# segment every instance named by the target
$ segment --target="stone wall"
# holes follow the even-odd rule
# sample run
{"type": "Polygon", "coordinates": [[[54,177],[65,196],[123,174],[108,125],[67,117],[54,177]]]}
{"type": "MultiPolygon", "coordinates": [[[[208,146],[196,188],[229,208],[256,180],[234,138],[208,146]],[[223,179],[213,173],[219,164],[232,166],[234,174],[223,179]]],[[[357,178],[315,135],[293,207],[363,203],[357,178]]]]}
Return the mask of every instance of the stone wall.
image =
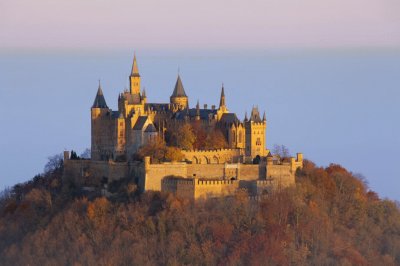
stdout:
{"type": "Polygon", "coordinates": [[[242,153],[240,149],[216,149],[214,150],[185,150],[181,152],[185,155],[185,159],[192,162],[192,164],[215,164],[232,163],[236,163],[242,161],[242,153]]]}

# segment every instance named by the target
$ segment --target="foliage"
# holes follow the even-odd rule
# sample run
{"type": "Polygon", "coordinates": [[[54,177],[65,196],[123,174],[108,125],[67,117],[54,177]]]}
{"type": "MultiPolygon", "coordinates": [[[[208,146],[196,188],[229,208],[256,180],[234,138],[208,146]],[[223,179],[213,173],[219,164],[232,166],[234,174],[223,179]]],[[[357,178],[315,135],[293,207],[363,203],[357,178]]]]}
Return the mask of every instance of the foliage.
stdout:
{"type": "Polygon", "coordinates": [[[272,154],[277,155],[281,158],[287,158],[291,157],[291,155],[288,148],[284,145],[279,145],[275,144],[273,148],[272,154]]]}
{"type": "Polygon", "coordinates": [[[175,147],[166,147],[165,158],[168,161],[176,162],[178,161],[182,161],[184,158],[184,156],[180,149],[175,147]]]}
{"type": "MultiPolygon", "coordinates": [[[[73,196],[64,189],[54,189],[50,183],[60,177],[55,174],[39,175],[29,182],[14,186],[8,196],[1,199],[0,210],[0,265],[201,265],[395,265],[400,265],[400,209],[394,202],[380,199],[376,193],[369,190],[365,184],[341,166],[333,164],[325,168],[317,167],[310,161],[305,161],[303,169],[297,172],[296,186],[266,195],[257,201],[250,199],[245,192],[239,192],[234,197],[220,198],[194,202],[163,193],[149,192],[138,195],[136,186],[127,179],[113,185],[113,191],[121,196],[110,198],[99,197],[91,199],[73,196]]],[[[51,173],[60,173],[58,168],[51,173]]]]}
{"type": "Polygon", "coordinates": [[[216,149],[227,148],[228,146],[228,144],[222,132],[218,129],[214,129],[207,134],[207,137],[205,141],[205,148],[208,149],[216,149]]]}
{"type": "Polygon", "coordinates": [[[171,146],[174,146],[182,149],[189,150],[193,149],[193,144],[194,144],[196,140],[196,136],[193,131],[193,127],[188,123],[183,123],[185,124],[181,125],[176,129],[170,132],[171,136],[170,140],[171,142],[171,146]]]}

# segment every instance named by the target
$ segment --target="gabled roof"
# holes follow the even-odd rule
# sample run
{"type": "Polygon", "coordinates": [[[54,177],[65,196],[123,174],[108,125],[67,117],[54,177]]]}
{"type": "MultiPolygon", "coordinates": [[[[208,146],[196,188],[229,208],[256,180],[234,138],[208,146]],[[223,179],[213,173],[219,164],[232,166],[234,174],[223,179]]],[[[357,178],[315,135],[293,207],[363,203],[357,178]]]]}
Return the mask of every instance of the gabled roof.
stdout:
{"type": "Polygon", "coordinates": [[[139,117],[135,124],[133,128],[133,130],[143,130],[146,122],[148,118],[148,116],[139,116],[139,117]]]}
{"type": "Polygon", "coordinates": [[[154,125],[152,124],[148,124],[148,125],[145,130],[145,132],[149,133],[156,132],[157,132],[157,131],[154,125]]]}
{"type": "Polygon", "coordinates": [[[240,123],[240,121],[237,117],[235,113],[225,113],[221,116],[221,120],[219,120],[223,123],[231,124],[236,123],[240,123]]]}
{"type": "Polygon", "coordinates": [[[92,107],[93,108],[108,108],[108,107],[105,100],[100,84],[99,85],[98,90],[93,104],[92,107]]]}
{"type": "Polygon", "coordinates": [[[173,93],[171,96],[172,97],[187,97],[187,96],[184,89],[180,76],[178,74],[178,76],[173,93]]]}

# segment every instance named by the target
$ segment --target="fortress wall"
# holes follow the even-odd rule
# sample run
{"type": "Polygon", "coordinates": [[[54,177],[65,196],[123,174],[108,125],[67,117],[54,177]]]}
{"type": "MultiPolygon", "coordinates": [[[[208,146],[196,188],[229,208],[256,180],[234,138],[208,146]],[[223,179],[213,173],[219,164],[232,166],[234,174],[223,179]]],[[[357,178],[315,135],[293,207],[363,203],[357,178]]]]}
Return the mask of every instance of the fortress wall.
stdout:
{"type": "Polygon", "coordinates": [[[195,195],[195,189],[194,185],[195,180],[191,179],[187,180],[179,180],[179,182],[177,184],[177,188],[176,195],[179,197],[185,198],[194,199],[195,195]]]}
{"type": "Polygon", "coordinates": [[[161,191],[161,182],[163,178],[172,177],[182,177],[186,178],[188,176],[187,171],[187,163],[174,163],[152,164],[145,164],[145,172],[144,177],[145,181],[144,184],[143,189],[147,191],[148,190],[161,191]]]}
{"type": "Polygon", "coordinates": [[[199,180],[195,179],[194,182],[194,198],[196,199],[213,197],[225,195],[229,195],[233,194],[237,190],[239,186],[239,182],[235,180],[199,180]]]}
{"type": "Polygon", "coordinates": [[[101,182],[103,177],[107,178],[109,182],[123,178],[128,177],[129,175],[128,166],[126,162],[116,162],[84,160],[64,160],[64,173],[63,177],[71,180],[75,183],[79,185],[99,185],[101,182]]]}
{"type": "Polygon", "coordinates": [[[198,178],[219,179],[223,179],[224,175],[224,169],[225,165],[223,164],[187,164],[187,176],[189,177],[193,177],[195,173],[197,179],[198,178]]]}
{"type": "Polygon", "coordinates": [[[239,170],[240,171],[239,175],[239,179],[242,180],[255,180],[263,178],[265,178],[265,175],[263,176],[260,175],[260,169],[259,165],[247,164],[241,164],[239,170]]]}
{"type": "Polygon", "coordinates": [[[290,171],[292,170],[292,165],[288,163],[289,164],[273,165],[267,165],[267,170],[266,168],[267,174],[267,178],[272,178],[272,182],[273,186],[277,188],[282,187],[287,187],[295,184],[295,177],[294,172],[290,171]]]}

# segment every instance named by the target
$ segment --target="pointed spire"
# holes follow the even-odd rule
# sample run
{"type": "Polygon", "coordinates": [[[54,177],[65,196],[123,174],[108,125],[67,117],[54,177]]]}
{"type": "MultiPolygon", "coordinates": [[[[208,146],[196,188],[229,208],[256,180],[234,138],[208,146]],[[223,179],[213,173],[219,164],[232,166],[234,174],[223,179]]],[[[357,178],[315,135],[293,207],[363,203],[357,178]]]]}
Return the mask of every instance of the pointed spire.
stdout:
{"type": "Polygon", "coordinates": [[[133,63],[132,67],[131,76],[140,76],[139,73],[138,66],[136,58],[136,54],[134,53],[133,63]]]}
{"type": "Polygon", "coordinates": [[[218,106],[222,107],[220,106],[225,106],[225,97],[224,88],[224,84],[222,83],[221,95],[220,100],[220,105],[218,106]]]}
{"type": "Polygon", "coordinates": [[[187,97],[179,74],[178,75],[178,76],[173,93],[171,96],[172,97],[187,97]]]}
{"type": "Polygon", "coordinates": [[[197,100],[196,109],[199,110],[200,109],[199,100],[197,100]]]}
{"type": "Polygon", "coordinates": [[[245,122],[248,121],[247,111],[245,112],[245,116],[244,120],[245,122]]]}
{"type": "Polygon", "coordinates": [[[108,107],[105,100],[101,86],[100,80],[99,79],[99,84],[97,93],[93,104],[92,108],[108,108],[108,107]]]}
{"type": "Polygon", "coordinates": [[[263,121],[266,121],[266,112],[264,110],[263,117],[263,121]]]}
{"type": "Polygon", "coordinates": [[[147,96],[146,95],[146,91],[144,87],[142,93],[142,98],[146,98],[147,96]]]}

